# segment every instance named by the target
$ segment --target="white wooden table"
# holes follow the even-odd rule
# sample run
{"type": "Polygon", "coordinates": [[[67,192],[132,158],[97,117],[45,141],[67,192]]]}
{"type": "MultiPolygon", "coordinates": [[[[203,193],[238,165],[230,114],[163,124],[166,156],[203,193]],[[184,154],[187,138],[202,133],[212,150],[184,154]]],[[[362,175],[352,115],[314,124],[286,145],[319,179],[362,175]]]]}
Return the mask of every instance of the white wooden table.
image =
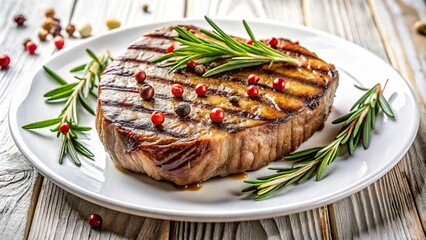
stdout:
{"type": "Polygon", "coordinates": [[[0,71],[0,239],[155,239],[159,238],[168,239],[319,239],[425,239],[426,219],[426,37],[418,35],[412,28],[414,21],[426,18],[426,0],[252,0],[248,1],[194,0],[89,0],[0,0],[0,54],[9,54],[12,60],[11,67],[5,71],[0,71]],[[134,216],[110,210],[85,201],[64,191],[39,174],[20,153],[11,138],[8,127],[7,112],[13,92],[20,81],[25,81],[34,68],[39,68],[42,61],[48,59],[53,52],[53,42],[40,44],[38,54],[33,57],[23,51],[21,40],[27,37],[35,39],[44,15],[44,9],[54,7],[65,25],[69,22],[77,24],[91,22],[95,35],[107,31],[104,22],[111,17],[121,20],[123,27],[185,17],[198,18],[204,15],[239,18],[270,18],[289,24],[303,24],[331,33],[354,42],[371,51],[392,64],[412,85],[421,108],[421,125],[414,144],[397,166],[379,180],[360,192],[333,204],[309,211],[282,217],[257,221],[224,223],[194,223],[167,221],[134,216]],[[98,213],[104,218],[103,231],[92,230],[86,221],[90,213],[98,213]],[[28,19],[26,28],[16,28],[11,20],[16,13],[24,13],[28,19]],[[144,2],[150,5],[150,13],[142,13],[141,6],[144,2]]]}

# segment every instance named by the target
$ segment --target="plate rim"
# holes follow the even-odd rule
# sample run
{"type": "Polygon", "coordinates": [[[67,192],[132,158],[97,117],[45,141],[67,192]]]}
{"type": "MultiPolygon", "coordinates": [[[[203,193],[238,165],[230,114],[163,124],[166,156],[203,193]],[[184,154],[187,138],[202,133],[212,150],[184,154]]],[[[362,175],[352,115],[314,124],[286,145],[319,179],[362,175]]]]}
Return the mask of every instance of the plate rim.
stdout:
{"type": "MultiPolygon", "coordinates": [[[[23,82],[16,88],[15,93],[11,99],[8,113],[9,127],[13,140],[20,151],[25,157],[37,170],[41,174],[66,191],[93,203],[115,210],[141,216],[167,220],[199,222],[224,222],[250,220],[261,219],[282,216],[309,210],[333,203],[344,198],[360,191],[374,182],[388,172],[401,160],[413,143],[417,134],[420,122],[420,110],[410,83],[391,65],[372,52],[352,42],[321,30],[297,24],[286,24],[275,20],[250,18],[247,23],[258,24],[265,24],[278,26],[315,33],[325,36],[337,41],[344,42],[363,51],[368,53],[385,65],[392,68],[394,72],[401,78],[411,94],[409,99],[412,103],[416,111],[414,112],[415,126],[409,134],[409,139],[401,149],[387,165],[383,168],[377,169],[368,175],[364,176],[365,181],[347,186],[345,190],[324,198],[314,203],[310,202],[288,209],[275,205],[276,206],[266,208],[234,211],[226,213],[222,212],[217,213],[213,212],[187,212],[176,209],[172,211],[168,210],[162,210],[161,208],[143,207],[130,203],[113,199],[80,187],[74,183],[62,178],[51,169],[41,165],[44,163],[39,160],[23,142],[23,139],[19,132],[19,127],[17,123],[17,117],[18,109],[26,98],[37,73],[41,70],[41,67],[34,69],[24,91],[19,88],[25,83],[23,82]]],[[[42,62],[42,65],[48,65],[57,57],[67,53],[84,44],[94,41],[105,36],[127,31],[132,31],[139,28],[176,23],[190,23],[196,21],[205,21],[201,18],[185,18],[173,20],[154,22],[115,30],[86,39],[71,47],[58,52],[42,62]]],[[[226,22],[240,22],[242,19],[219,17],[212,20],[226,22]]]]}

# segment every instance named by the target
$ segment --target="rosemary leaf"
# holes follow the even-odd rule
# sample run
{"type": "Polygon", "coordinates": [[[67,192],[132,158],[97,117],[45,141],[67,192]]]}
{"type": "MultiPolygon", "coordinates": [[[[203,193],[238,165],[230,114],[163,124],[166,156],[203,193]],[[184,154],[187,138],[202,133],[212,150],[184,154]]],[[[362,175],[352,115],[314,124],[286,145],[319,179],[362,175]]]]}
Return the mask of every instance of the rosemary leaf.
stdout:
{"type": "Polygon", "coordinates": [[[289,160],[287,161],[295,160],[304,156],[309,155],[315,155],[321,148],[322,150],[322,146],[318,146],[320,147],[315,147],[300,151],[296,152],[294,152],[284,157],[284,160],[289,160]]]}
{"type": "Polygon", "coordinates": [[[99,64],[101,64],[98,58],[90,49],[86,49],[86,51],[91,58],[99,64]]]}
{"type": "Polygon", "coordinates": [[[48,96],[46,97],[49,97],[45,100],[49,101],[56,100],[64,98],[68,98],[74,91],[74,89],[70,88],[72,89],[69,89],[65,91],[63,91],[54,95],[48,96]]]}
{"type": "Polygon", "coordinates": [[[233,70],[248,67],[260,65],[269,62],[268,60],[233,60],[229,62],[212,69],[203,74],[203,77],[208,77],[216,74],[233,70]]]}
{"type": "Polygon", "coordinates": [[[332,124],[338,124],[344,122],[350,118],[352,116],[353,112],[351,112],[338,118],[332,121],[332,124]]]}
{"type": "Polygon", "coordinates": [[[358,85],[354,84],[354,87],[358,88],[360,90],[364,91],[368,91],[369,89],[358,85]]]}
{"type": "Polygon", "coordinates": [[[62,164],[63,163],[63,159],[67,151],[67,141],[64,140],[65,137],[62,137],[60,151],[59,159],[58,160],[59,164],[62,164]]]}
{"type": "Polygon", "coordinates": [[[77,166],[81,166],[81,162],[78,156],[74,146],[71,141],[72,140],[65,140],[67,141],[66,146],[67,144],[67,149],[70,156],[74,162],[77,166]]]}
{"type": "Polygon", "coordinates": [[[77,66],[71,69],[70,72],[73,73],[77,72],[82,71],[86,68],[86,64],[82,64],[82,65],[77,66]]]}
{"type": "Polygon", "coordinates": [[[78,126],[72,126],[71,128],[76,131],[89,131],[93,128],[90,127],[77,125],[78,126]]]}
{"type": "Polygon", "coordinates": [[[394,118],[394,114],[389,104],[385,98],[384,98],[383,94],[380,93],[378,96],[380,106],[383,112],[388,116],[392,118],[394,118]]]}
{"type": "Polygon", "coordinates": [[[23,129],[35,129],[48,127],[59,123],[61,122],[62,118],[58,117],[60,118],[56,118],[45,120],[32,123],[22,126],[23,129]]]}
{"type": "Polygon", "coordinates": [[[362,146],[363,144],[364,149],[368,149],[370,142],[371,123],[371,111],[368,111],[366,117],[366,118],[363,124],[363,133],[362,146]]]}
{"type": "Polygon", "coordinates": [[[58,75],[51,70],[46,66],[43,66],[44,69],[46,73],[50,76],[60,84],[63,85],[67,84],[67,82],[58,75]]]}
{"type": "Polygon", "coordinates": [[[82,143],[77,139],[72,139],[72,141],[76,150],[77,151],[87,158],[91,159],[95,156],[94,155],[87,147],[85,147],[83,143],[82,143]]]}
{"type": "Polygon", "coordinates": [[[47,92],[42,96],[46,97],[50,97],[60,93],[62,93],[66,91],[74,88],[78,83],[69,83],[71,84],[66,84],[54,89],[47,92]]]}
{"type": "Polygon", "coordinates": [[[373,91],[375,91],[377,84],[376,86],[367,91],[352,107],[350,110],[352,111],[354,109],[361,104],[363,104],[366,99],[370,96],[373,91]]]}

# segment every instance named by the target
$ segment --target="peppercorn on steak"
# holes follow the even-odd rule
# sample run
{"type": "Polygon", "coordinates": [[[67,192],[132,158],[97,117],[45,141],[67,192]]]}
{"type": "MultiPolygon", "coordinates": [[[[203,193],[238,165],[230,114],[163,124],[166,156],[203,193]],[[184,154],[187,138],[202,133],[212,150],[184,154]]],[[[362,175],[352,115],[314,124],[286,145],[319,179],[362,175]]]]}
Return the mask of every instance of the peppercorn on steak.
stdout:
{"type": "MultiPolygon", "coordinates": [[[[146,34],[129,46],[126,52],[107,67],[100,80],[96,125],[101,140],[112,159],[117,165],[135,172],[144,173],[157,180],[167,180],[182,185],[205,181],[216,176],[224,176],[258,169],[296,149],[318,130],[322,128],[331,108],[338,83],[338,74],[334,66],[323,61],[313,53],[296,43],[280,38],[275,48],[299,60],[299,66],[283,63],[268,64],[221,73],[210,77],[203,77],[199,74],[210,68],[211,64],[194,68],[185,68],[172,73],[160,63],[152,63],[152,60],[165,54],[170,46],[180,46],[174,39],[177,35],[172,26],[165,26],[146,34]],[[249,97],[247,79],[252,73],[260,77],[257,83],[258,95],[254,97],[249,97]],[[223,108],[224,118],[219,124],[211,121],[210,112],[216,108],[223,108]],[[175,97],[171,92],[173,84],[180,84],[184,91],[182,97],[175,97]],[[285,90],[277,90],[272,86],[275,78],[285,79],[285,90]],[[207,88],[206,96],[197,96],[196,89],[197,84],[204,84],[207,88]],[[142,69],[147,75],[142,77],[143,84],[137,82],[134,75],[142,69]],[[150,116],[155,111],[161,112],[164,117],[164,122],[158,125],[158,116],[150,116]],[[145,84],[153,88],[146,93],[140,90],[145,84]],[[185,103],[186,109],[174,109],[180,103],[185,103]]],[[[181,26],[203,38],[208,38],[193,26],[181,26]]]]}

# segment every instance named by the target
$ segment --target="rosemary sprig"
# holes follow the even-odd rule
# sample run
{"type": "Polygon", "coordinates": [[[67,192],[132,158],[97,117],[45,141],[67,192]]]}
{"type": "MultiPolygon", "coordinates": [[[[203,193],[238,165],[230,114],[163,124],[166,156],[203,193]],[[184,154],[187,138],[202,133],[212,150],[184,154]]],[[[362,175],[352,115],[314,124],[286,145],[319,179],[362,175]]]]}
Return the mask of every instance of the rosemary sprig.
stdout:
{"type": "Polygon", "coordinates": [[[326,145],[316,147],[292,153],[284,157],[284,160],[295,161],[292,166],[286,167],[268,168],[277,172],[271,175],[260,177],[255,180],[246,180],[244,182],[252,185],[242,190],[244,192],[254,191],[255,199],[260,200],[266,198],[276,191],[286,186],[296,183],[301,183],[308,180],[315,175],[318,182],[323,176],[326,167],[334,161],[344,145],[349,155],[353,155],[357,145],[361,142],[365,150],[369,147],[372,131],[375,127],[376,117],[380,109],[390,118],[394,118],[394,114],[389,104],[383,95],[384,88],[378,83],[370,89],[366,89],[356,86],[358,88],[367,92],[351,107],[351,112],[333,121],[332,124],[343,124],[335,139],[326,145]]]}
{"type": "Polygon", "coordinates": [[[204,39],[196,36],[192,33],[181,27],[177,26],[173,28],[178,32],[179,36],[174,39],[182,45],[171,53],[166,54],[153,60],[154,63],[167,60],[163,66],[167,67],[171,67],[169,71],[170,72],[183,68],[189,60],[196,60],[196,64],[205,64],[219,60],[227,60],[224,64],[218,66],[204,73],[203,77],[208,77],[219,73],[242,68],[255,66],[267,63],[271,65],[275,62],[285,62],[296,65],[300,63],[298,60],[290,56],[276,50],[266,45],[262,42],[256,40],[246,21],[243,21],[244,26],[253,43],[252,45],[234,39],[227,34],[205,15],[206,20],[215,31],[211,31],[203,29],[199,30],[216,41],[204,39]]]}
{"type": "Polygon", "coordinates": [[[78,139],[78,135],[92,129],[87,126],[79,125],[78,116],[78,107],[81,106],[94,115],[96,114],[87,101],[90,94],[96,97],[94,91],[99,81],[99,77],[112,58],[109,52],[105,51],[98,57],[90,50],[86,48],[86,51],[92,59],[89,63],[81,65],[71,70],[71,72],[83,71],[82,77],[75,76],[78,82],[68,83],[56,73],[47,67],[43,66],[45,72],[61,86],[49,91],[44,94],[47,103],[53,103],[64,102],[64,106],[58,117],[31,123],[21,127],[25,129],[33,129],[44,128],[54,126],[50,131],[55,133],[61,139],[61,145],[58,163],[62,164],[64,157],[68,154],[77,166],[81,165],[79,154],[91,159],[94,157],[93,153],[89,150],[85,144],[78,139]],[[69,126],[69,130],[63,131],[59,131],[64,124],[69,126]]]}

